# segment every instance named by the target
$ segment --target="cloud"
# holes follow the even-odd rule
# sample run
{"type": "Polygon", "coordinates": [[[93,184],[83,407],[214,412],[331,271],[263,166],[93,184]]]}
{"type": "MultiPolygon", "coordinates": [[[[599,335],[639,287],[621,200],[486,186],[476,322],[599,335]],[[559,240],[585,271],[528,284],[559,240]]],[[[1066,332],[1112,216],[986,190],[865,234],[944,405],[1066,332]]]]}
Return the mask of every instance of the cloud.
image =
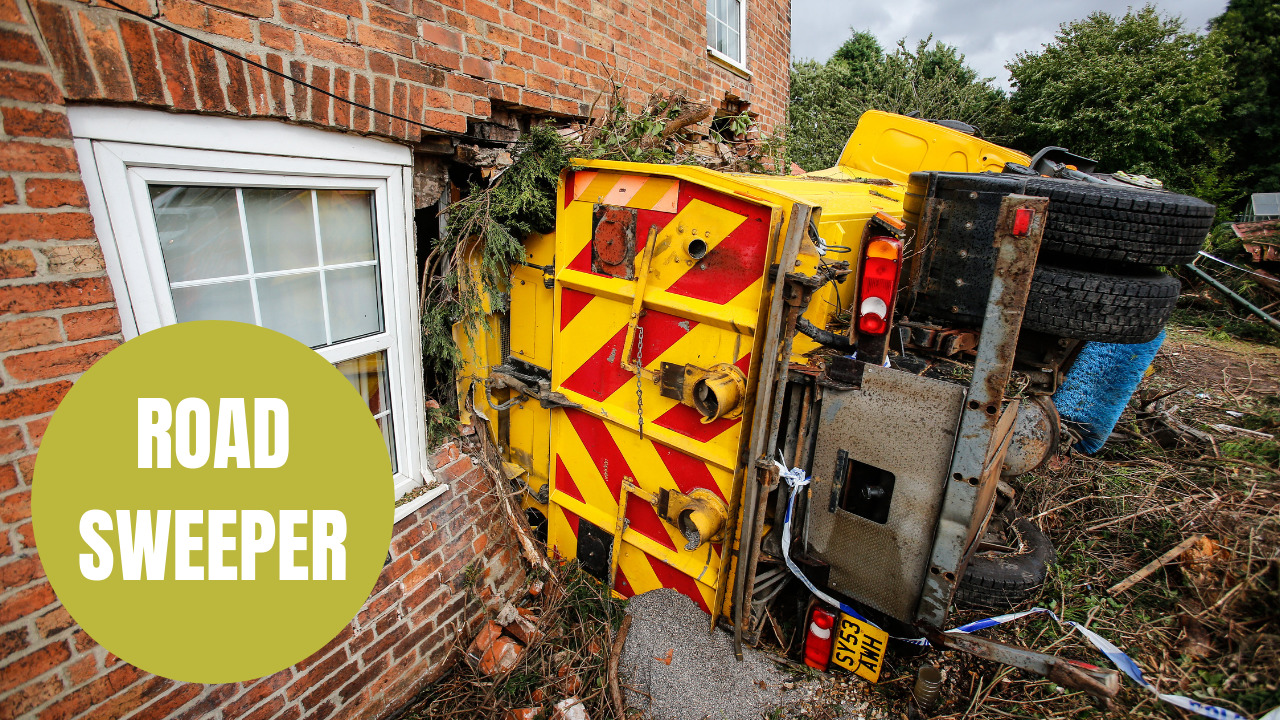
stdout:
{"type": "MultiPolygon", "coordinates": [[[[994,0],[978,3],[943,0],[899,0],[888,4],[863,0],[792,0],[792,55],[795,60],[810,59],[825,60],[848,38],[851,30],[867,30],[876,36],[883,47],[890,48],[904,37],[910,46],[932,34],[934,39],[957,47],[981,76],[995,78],[995,84],[1008,89],[1009,78],[1004,66],[1021,52],[1036,51],[1052,40],[1061,24],[1082,18],[1095,11],[1123,12],[1123,8],[1105,0],[994,0]]],[[[1203,30],[1209,20],[1225,11],[1226,0],[1159,0],[1156,4],[1161,13],[1183,16],[1189,29],[1203,30]]]]}

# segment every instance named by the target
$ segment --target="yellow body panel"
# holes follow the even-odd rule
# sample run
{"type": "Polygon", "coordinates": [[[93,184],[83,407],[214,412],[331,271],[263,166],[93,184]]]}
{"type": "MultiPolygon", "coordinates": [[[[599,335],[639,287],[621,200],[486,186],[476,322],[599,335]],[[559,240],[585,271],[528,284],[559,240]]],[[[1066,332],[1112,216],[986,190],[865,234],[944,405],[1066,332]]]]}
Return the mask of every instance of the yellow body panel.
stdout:
{"type": "Polygon", "coordinates": [[[876,111],[868,111],[861,116],[855,131],[844,148],[837,167],[816,174],[832,177],[853,177],[868,176],[886,178],[900,185],[906,185],[910,173],[923,170],[961,172],[1000,171],[1006,162],[1029,164],[1030,158],[1024,154],[927,121],[876,111]]]}

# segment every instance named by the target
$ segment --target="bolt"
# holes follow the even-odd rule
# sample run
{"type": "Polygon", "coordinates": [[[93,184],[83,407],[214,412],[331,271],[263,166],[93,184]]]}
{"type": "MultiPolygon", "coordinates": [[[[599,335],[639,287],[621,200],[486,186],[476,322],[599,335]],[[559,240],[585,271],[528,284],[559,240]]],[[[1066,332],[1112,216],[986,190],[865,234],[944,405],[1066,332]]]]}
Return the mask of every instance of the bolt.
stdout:
{"type": "Polygon", "coordinates": [[[953,305],[952,307],[951,305],[950,311],[954,314],[958,314],[960,310],[958,306],[953,305]]]}
{"type": "Polygon", "coordinates": [[[965,284],[963,279],[961,278],[956,278],[955,281],[955,285],[958,287],[962,286],[965,284]]]}
{"type": "Polygon", "coordinates": [[[975,224],[971,221],[967,221],[965,224],[965,229],[968,230],[972,230],[975,224]]]}
{"type": "Polygon", "coordinates": [[[966,250],[960,250],[958,254],[960,258],[967,258],[968,254],[966,250]]]}
{"type": "Polygon", "coordinates": [[[975,191],[971,191],[969,195],[970,199],[977,199],[979,194],[975,191]]]}
{"type": "Polygon", "coordinates": [[[701,263],[698,267],[702,270],[706,270],[707,269],[707,265],[705,263],[701,263]]]}

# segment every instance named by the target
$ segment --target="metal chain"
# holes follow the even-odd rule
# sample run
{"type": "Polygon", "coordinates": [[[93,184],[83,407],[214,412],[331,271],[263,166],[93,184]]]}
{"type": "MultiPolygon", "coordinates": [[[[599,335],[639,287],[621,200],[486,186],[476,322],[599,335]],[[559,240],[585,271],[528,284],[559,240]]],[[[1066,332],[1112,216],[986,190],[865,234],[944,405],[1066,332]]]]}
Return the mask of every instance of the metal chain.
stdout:
{"type": "Polygon", "coordinates": [[[636,326],[636,390],[638,425],[638,431],[641,438],[643,438],[643,426],[644,422],[643,415],[642,385],[643,365],[643,358],[642,354],[643,342],[643,327],[636,326]]]}

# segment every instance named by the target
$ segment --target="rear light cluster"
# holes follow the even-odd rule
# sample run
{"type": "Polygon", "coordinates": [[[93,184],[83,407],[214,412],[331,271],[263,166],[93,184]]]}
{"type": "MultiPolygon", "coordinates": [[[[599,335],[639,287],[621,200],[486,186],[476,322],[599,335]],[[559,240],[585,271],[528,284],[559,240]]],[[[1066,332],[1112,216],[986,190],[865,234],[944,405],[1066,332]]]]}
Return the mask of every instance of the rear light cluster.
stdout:
{"type": "Polygon", "coordinates": [[[832,651],[834,639],[835,614],[820,605],[814,605],[810,614],[804,646],[805,664],[820,671],[826,671],[832,656],[832,651]]]}
{"type": "Polygon", "coordinates": [[[860,284],[857,326],[859,332],[874,335],[884,335],[889,327],[900,273],[902,256],[902,243],[893,237],[877,236],[870,238],[866,244],[860,284]]]}

